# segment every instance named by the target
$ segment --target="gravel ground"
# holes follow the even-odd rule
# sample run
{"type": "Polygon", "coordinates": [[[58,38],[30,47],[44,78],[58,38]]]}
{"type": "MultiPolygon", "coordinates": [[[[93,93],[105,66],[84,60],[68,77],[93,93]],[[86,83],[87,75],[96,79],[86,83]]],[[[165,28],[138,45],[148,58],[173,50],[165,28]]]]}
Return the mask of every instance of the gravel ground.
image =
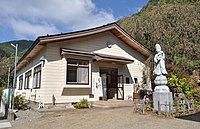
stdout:
{"type": "Polygon", "coordinates": [[[40,112],[31,110],[27,111],[21,111],[17,112],[18,120],[13,121],[11,122],[12,126],[13,129],[199,129],[200,127],[200,122],[197,122],[179,119],[171,118],[166,118],[159,116],[147,114],[142,115],[144,114],[133,113],[133,112],[132,108],[128,107],[129,108],[107,109],[99,109],[95,108],[91,109],[68,109],[64,111],[44,112],[40,112]]]}

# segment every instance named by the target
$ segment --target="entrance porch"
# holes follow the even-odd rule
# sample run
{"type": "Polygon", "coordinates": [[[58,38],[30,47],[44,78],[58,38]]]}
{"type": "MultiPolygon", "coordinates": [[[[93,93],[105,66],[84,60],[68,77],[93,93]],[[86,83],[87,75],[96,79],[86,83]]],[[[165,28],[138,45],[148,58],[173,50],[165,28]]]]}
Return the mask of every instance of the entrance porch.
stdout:
{"type": "MultiPolygon", "coordinates": [[[[98,56],[93,57],[92,68],[92,92],[94,95],[96,100],[106,100],[104,101],[111,99],[119,100],[123,100],[126,98],[127,94],[125,91],[125,85],[124,78],[128,78],[129,81],[128,86],[129,84],[128,89],[133,89],[133,81],[130,82],[130,80],[134,80],[131,78],[131,74],[128,68],[127,64],[129,64],[133,63],[133,60],[118,56],[114,56],[102,54],[98,54],[98,56]]],[[[129,91],[132,92],[132,90],[129,91]]],[[[129,94],[132,95],[132,94],[133,93],[129,94]]]]}
{"type": "Polygon", "coordinates": [[[110,99],[114,99],[123,100],[124,98],[124,86],[123,75],[118,75],[118,69],[116,68],[100,68],[100,76],[102,79],[103,96],[102,99],[105,100],[110,99]]]}

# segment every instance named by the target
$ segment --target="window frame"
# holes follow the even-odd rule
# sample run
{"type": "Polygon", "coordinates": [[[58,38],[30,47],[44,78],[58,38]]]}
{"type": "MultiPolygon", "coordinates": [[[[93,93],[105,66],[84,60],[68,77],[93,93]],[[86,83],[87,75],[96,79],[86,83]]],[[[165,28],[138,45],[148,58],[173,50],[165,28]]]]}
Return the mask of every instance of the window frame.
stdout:
{"type": "Polygon", "coordinates": [[[129,84],[131,84],[131,77],[129,76],[125,76],[125,84],[129,84]],[[127,78],[129,81],[128,83],[127,82],[127,78]]]}
{"type": "Polygon", "coordinates": [[[25,78],[24,87],[25,91],[26,89],[30,89],[30,79],[32,75],[32,70],[29,70],[29,71],[25,73],[25,78]]]}
{"type": "Polygon", "coordinates": [[[138,77],[134,77],[134,84],[138,84],[138,77]]]}
{"type": "Polygon", "coordinates": [[[23,86],[23,75],[20,75],[19,77],[19,81],[18,90],[22,90],[23,86]]]}
{"type": "Polygon", "coordinates": [[[67,61],[66,66],[66,84],[81,85],[89,85],[89,60],[83,59],[68,58],[65,60],[67,61]],[[78,80],[79,71],[78,73],[78,68],[87,68],[87,70],[88,76],[87,74],[88,78],[87,76],[87,82],[86,83],[82,82],[84,83],[78,82],[79,78],[78,80]],[[77,67],[76,76],[76,82],[69,82],[68,79],[68,66],[77,67]],[[72,60],[77,61],[76,64],[69,64],[69,60],[72,60]],[[82,61],[87,62],[87,64],[85,65],[81,65],[80,62],[82,61]]]}
{"type": "Polygon", "coordinates": [[[41,78],[42,68],[42,64],[37,65],[35,68],[34,66],[33,77],[33,89],[40,89],[41,87],[41,78]],[[38,81],[39,79],[39,83],[38,81]],[[39,75],[39,76],[38,77],[38,75],[39,75]],[[36,76],[37,76],[37,77],[36,78],[36,76]],[[39,84],[39,85],[38,86],[38,84],[39,84]]]}

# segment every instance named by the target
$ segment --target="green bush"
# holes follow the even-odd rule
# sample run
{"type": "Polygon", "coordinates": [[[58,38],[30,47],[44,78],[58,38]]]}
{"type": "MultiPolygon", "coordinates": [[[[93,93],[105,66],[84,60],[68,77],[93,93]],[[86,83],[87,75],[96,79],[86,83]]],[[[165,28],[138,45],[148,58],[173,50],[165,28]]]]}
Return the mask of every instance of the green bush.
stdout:
{"type": "Polygon", "coordinates": [[[191,99],[192,93],[192,85],[189,78],[183,77],[179,77],[175,75],[171,75],[168,79],[168,83],[170,88],[174,91],[172,92],[178,91],[184,93],[185,97],[189,99],[190,97],[191,99]]]}
{"type": "Polygon", "coordinates": [[[146,107],[146,111],[151,111],[151,110],[153,107],[153,102],[148,102],[147,106],[146,107]]]}
{"type": "Polygon", "coordinates": [[[17,109],[22,109],[24,105],[25,100],[23,96],[21,95],[17,95],[16,97],[15,95],[14,102],[14,108],[17,109]]]}
{"type": "Polygon", "coordinates": [[[200,92],[196,91],[195,90],[192,94],[194,98],[196,107],[199,108],[200,108],[200,92]]]}
{"type": "Polygon", "coordinates": [[[73,105],[74,107],[78,109],[89,108],[89,105],[88,100],[83,98],[84,99],[80,100],[81,101],[74,104],[73,105]]]}

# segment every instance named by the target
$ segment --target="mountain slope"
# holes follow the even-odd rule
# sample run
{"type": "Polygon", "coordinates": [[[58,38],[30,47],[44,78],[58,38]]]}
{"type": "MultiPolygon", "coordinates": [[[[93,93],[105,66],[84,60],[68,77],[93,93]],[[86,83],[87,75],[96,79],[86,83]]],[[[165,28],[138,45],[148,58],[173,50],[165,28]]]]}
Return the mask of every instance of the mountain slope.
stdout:
{"type": "Polygon", "coordinates": [[[200,21],[199,0],[150,0],[148,4],[137,14],[133,15],[129,17],[126,17],[118,21],[118,24],[127,31],[137,40],[150,49],[154,52],[154,47],[156,43],[162,44],[161,45],[166,54],[167,59],[167,63],[181,65],[187,67],[189,67],[185,65],[191,65],[191,60],[195,64],[195,59],[199,64],[200,62],[200,21]]]}
{"type": "Polygon", "coordinates": [[[15,53],[15,47],[14,49],[11,45],[11,43],[14,44],[18,44],[18,53],[19,53],[29,48],[33,43],[33,41],[22,40],[18,40],[16,41],[12,41],[1,43],[0,44],[0,57],[9,57],[14,55],[15,53]]]}

